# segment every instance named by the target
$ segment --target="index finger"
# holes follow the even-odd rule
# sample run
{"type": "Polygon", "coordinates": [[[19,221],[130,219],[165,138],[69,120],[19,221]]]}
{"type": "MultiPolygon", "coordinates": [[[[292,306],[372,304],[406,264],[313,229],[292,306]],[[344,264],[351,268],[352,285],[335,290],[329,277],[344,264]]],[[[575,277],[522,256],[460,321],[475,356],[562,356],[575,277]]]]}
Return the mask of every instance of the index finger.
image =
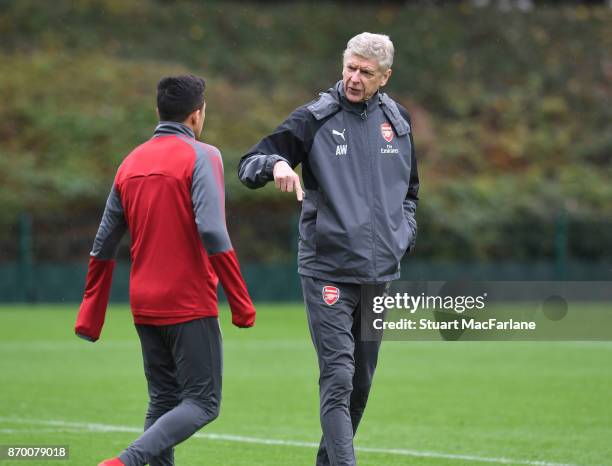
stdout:
{"type": "Polygon", "coordinates": [[[295,182],[295,188],[297,199],[300,203],[303,199],[303,191],[300,182],[299,176],[298,176],[295,182]]]}

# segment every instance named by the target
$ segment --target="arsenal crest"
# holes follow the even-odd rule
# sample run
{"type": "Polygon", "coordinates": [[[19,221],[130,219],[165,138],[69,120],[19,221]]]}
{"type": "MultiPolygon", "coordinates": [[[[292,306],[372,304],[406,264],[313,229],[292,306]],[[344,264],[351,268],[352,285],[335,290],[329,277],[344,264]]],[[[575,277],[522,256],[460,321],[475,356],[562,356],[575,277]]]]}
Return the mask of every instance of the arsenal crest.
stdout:
{"type": "Polygon", "coordinates": [[[325,303],[330,306],[334,304],[338,301],[340,294],[338,288],[333,286],[324,286],[322,289],[322,296],[325,303]]]}
{"type": "Polygon", "coordinates": [[[391,142],[393,138],[393,130],[391,125],[387,122],[386,122],[382,124],[381,125],[381,133],[386,142],[391,142]]]}

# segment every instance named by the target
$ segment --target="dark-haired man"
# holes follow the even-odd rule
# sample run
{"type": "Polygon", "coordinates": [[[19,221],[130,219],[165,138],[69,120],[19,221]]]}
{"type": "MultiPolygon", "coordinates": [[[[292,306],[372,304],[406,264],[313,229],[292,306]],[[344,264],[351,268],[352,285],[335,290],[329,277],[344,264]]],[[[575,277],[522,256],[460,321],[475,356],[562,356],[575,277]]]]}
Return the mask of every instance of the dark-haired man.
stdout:
{"type": "Polygon", "coordinates": [[[239,178],[249,188],[259,188],[271,180],[283,192],[295,192],[298,200],[303,201],[299,229],[298,271],[300,275],[311,335],[317,353],[320,371],[320,417],[323,434],[316,460],[316,466],[352,466],[356,464],[353,439],[364,412],[377,363],[381,334],[362,328],[374,296],[383,293],[387,283],[399,277],[401,260],[407,250],[413,246],[417,230],[415,215],[419,182],[409,116],[405,109],[380,90],[391,76],[394,48],[388,36],[365,32],[350,39],[344,52],[342,79],[317,99],[296,109],[282,124],[253,147],[240,161],[239,178]],[[304,198],[298,174],[293,169],[301,163],[305,190],[304,198]],[[370,337],[363,339],[362,330],[370,337]]]}
{"type": "Polygon", "coordinates": [[[218,416],[221,398],[222,344],[218,320],[217,285],[220,279],[231,309],[233,325],[251,328],[255,319],[255,311],[245,285],[226,229],[224,207],[224,179],[221,155],[217,148],[197,141],[203,127],[205,115],[204,80],[194,75],[164,78],[158,83],[157,108],[160,121],[152,138],[132,151],[118,169],[91,252],[85,292],[75,326],[76,335],[95,342],[100,336],[110,292],[115,252],[124,233],[129,229],[131,240],[130,304],[141,345],[150,401],[145,420],[145,432],[118,457],[102,462],[100,466],[170,466],[174,464],[173,448],[218,416]]]}

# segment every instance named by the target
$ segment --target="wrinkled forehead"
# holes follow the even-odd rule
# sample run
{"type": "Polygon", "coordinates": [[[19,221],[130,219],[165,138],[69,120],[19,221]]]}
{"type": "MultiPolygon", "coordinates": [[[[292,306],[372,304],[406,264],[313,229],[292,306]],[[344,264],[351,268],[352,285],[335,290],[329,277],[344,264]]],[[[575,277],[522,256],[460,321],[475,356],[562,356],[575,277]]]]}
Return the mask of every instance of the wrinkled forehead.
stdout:
{"type": "Polygon", "coordinates": [[[348,67],[358,68],[361,70],[366,70],[374,72],[380,71],[380,66],[378,60],[371,58],[367,58],[363,56],[355,54],[351,54],[344,58],[343,66],[348,67]]]}

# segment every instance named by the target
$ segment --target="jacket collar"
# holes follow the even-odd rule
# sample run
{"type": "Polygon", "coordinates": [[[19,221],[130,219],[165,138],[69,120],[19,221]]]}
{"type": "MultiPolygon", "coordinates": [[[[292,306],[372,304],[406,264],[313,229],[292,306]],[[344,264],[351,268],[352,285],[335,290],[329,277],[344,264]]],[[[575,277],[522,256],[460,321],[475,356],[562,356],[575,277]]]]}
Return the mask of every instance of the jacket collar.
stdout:
{"type": "Polygon", "coordinates": [[[367,101],[363,103],[354,104],[348,101],[344,96],[342,81],[338,81],[334,86],[327,91],[319,94],[319,99],[307,106],[308,110],[312,113],[316,120],[321,120],[337,112],[342,108],[360,114],[366,111],[366,114],[371,112],[378,106],[380,106],[399,136],[403,136],[411,131],[410,127],[406,120],[402,117],[396,103],[386,93],[378,92],[367,101]]]}
{"type": "Polygon", "coordinates": [[[371,98],[366,101],[357,103],[351,102],[347,99],[344,91],[344,87],[342,81],[338,81],[335,86],[335,90],[338,96],[341,105],[345,110],[362,115],[365,112],[366,115],[372,112],[378,106],[379,102],[379,94],[378,90],[371,98]]]}
{"type": "Polygon", "coordinates": [[[154,137],[165,135],[184,135],[195,139],[195,135],[192,129],[181,123],[168,121],[160,121],[156,127],[154,131],[154,137]]]}

